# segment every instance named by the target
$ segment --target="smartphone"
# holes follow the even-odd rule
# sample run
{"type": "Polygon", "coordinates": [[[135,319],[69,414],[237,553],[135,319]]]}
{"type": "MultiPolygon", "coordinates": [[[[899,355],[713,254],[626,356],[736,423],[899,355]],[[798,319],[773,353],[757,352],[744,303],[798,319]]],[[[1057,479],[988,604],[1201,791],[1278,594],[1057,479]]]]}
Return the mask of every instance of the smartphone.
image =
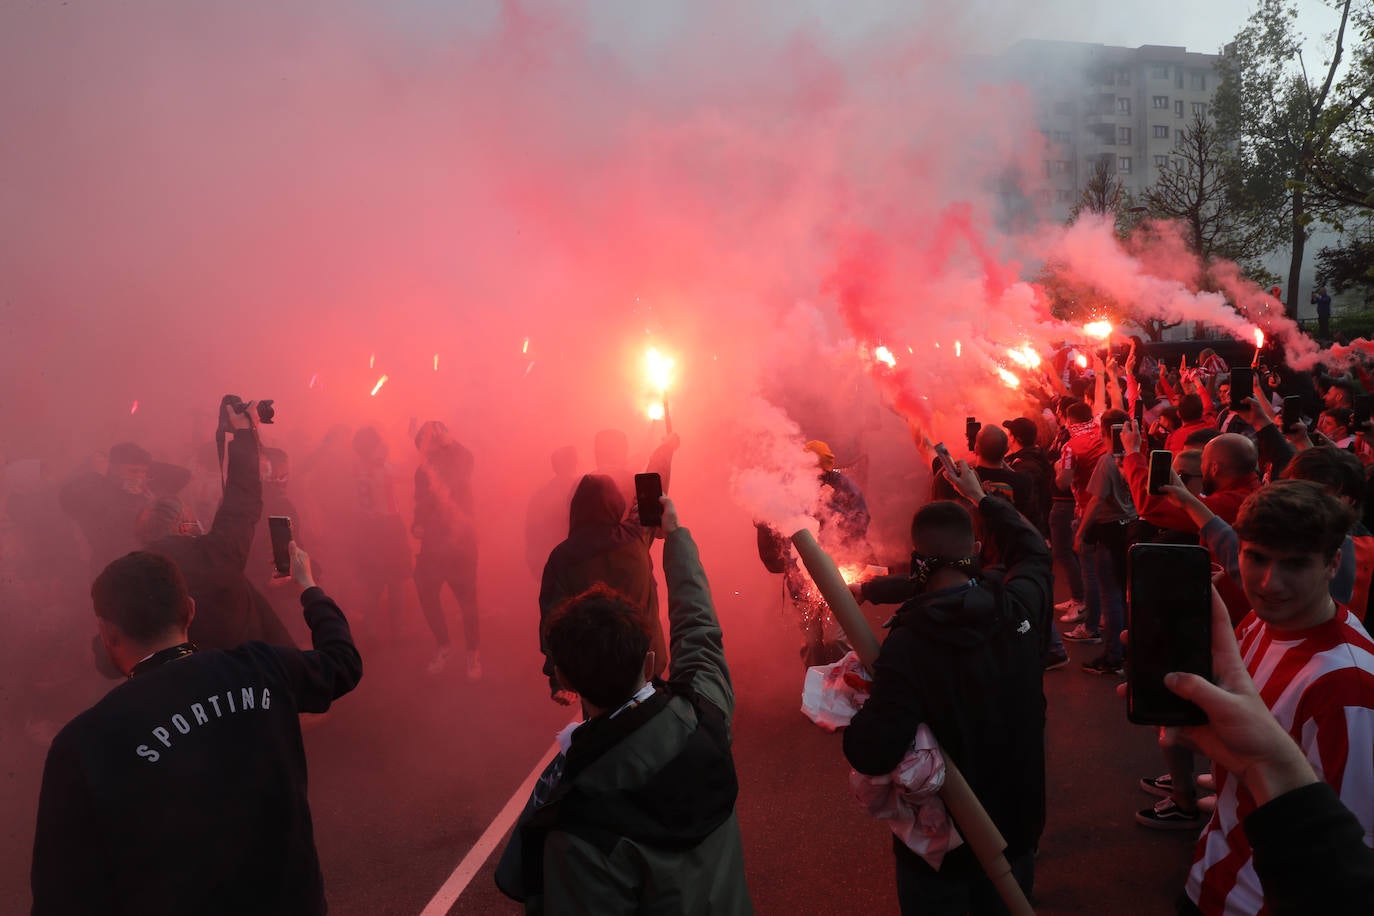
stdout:
{"type": "Polygon", "coordinates": [[[293,539],[292,524],[290,517],[280,516],[269,516],[269,531],[272,549],[274,570],[276,579],[291,576],[291,565],[289,545],[293,539]]]}
{"type": "Polygon", "coordinates": [[[947,477],[951,483],[957,478],[958,472],[953,460],[943,443],[938,443],[933,447],[936,453],[939,461],[944,470],[947,477]]]}
{"type": "Polygon", "coordinates": [[[1230,377],[1230,399],[1229,406],[1231,410],[1241,410],[1246,407],[1245,400],[1254,396],[1254,369],[1247,367],[1236,367],[1231,370],[1230,377]]]}
{"type": "Polygon", "coordinates": [[[1281,418],[1282,428],[1285,432],[1302,421],[1302,396],[1288,396],[1283,399],[1281,418]]]}
{"type": "Polygon", "coordinates": [[[1124,428],[1124,424],[1113,424],[1111,430],[1112,454],[1118,457],[1124,455],[1124,445],[1122,439],[1122,432],[1124,428]]]}
{"type": "Polygon", "coordinates": [[[635,475],[634,482],[640,525],[646,528],[658,527],[662,524],[663,506],[660,500],[663,495],[662,480],[658,473],[641,473],[635,475]]]}
{"type": "Polygon", "coordinates": [[[976,438],[981,428],[981,424],[975,417],[968,417],[966,420],[966,425],[965,429],[969,451],[975,450],[976,438]]]}
{"type": "Polygon", "coordinates": [[[1137,398],[1134,406],[1133,415],[1133,419],[1136,426],[1137,432],[1143,436],[1145,433],[1145,424],[1144,420],[1145,410],[1143,399],[1137,398]]]}
{"type": "Polygon", "coordinates": [[[1173,452],[1166,450],[1153,450],[1150,455],[1148,478],[1148,494],[1153,495],[1160,495],[1163,491],[1163,487],[1169,484],[1172,470],[1173,452]]]}
{"type": "Polygon", "coordinates": [[[1128,561],[1128,638],[1126,646],[1128,717],[1132,723],[1148,725],[1195,725],[1207,723],[1206,713],[1199,707],[1165,688],[1164,678],[1170,671],[1189,672],[1212,680],[1211,637],[1212,565],[1209,551],[1204,547],[1188,545],[1138,544],[1130,549],[1128,561]]]}
{"type": "Polygon", "coordinates": [[[1355,399],[1353,410],[1353,429],[1357,431],[1367,431],[1369,422],[1371,418],[1371,412],[1374,408],[1374,396],[1366,395],[1358,395],[1355,399]]]}

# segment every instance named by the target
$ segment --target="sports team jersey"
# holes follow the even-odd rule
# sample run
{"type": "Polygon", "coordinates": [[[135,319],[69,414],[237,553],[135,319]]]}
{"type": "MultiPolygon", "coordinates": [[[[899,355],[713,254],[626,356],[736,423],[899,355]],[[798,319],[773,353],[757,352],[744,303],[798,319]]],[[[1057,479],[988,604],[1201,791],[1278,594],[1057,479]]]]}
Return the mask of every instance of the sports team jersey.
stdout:
{"type": "MultiPolygon", "coordinates": [[[[1332,620],[1303,631],[1279,634],[1250,613],[1237,628],[1241,654],[1266,706],[1303,749],[1320,778],[1331,786],[1364,827],[1366,845],[1374,845],[1374,642],[1359,620],[1341,606],[1332,620]]],[[[1251,850],[1240,822],[1257,807],[1253,797],[1232,775],[1216,767],[1217,806],[1198,843],[1186,886],[1187,894],[1205,914],[1265,914],[1261,887],[1251,861],[1251,850]]]]}

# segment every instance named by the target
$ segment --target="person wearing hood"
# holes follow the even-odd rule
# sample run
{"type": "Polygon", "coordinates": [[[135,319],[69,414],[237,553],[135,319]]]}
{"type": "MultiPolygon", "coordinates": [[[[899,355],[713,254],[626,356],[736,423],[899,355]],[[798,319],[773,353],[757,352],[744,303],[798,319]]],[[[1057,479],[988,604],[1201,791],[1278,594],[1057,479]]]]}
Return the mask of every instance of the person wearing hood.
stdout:
{"type": "MultiPolygon", "coordinates": [[[[668,660],[662,625],[659,618],[658,598],[650,549],[654,533],[640,526],[636,512],[626,516],[626,501],[615,479],[604,474],[591,474],[581,477],[570,503],[568,537],[552,550],[542,572],[539,599],[541,623],[557,606],[599,584],[613,589],[640,610],[651,638],[651,646],[658,668],[649,675],[660,676],[668,660]]],[[[668,436],[650,458],[649,471],[661,475],[664,491],[668,491],[672,454],[681,445],[679,436],[668,436]]],[[[570,705],[577,694],[560,684],[541,629],[541,651],[544,655],[543,673],[548,679],[552,699],[563,705],[570,705]]]]}
{"type": "MultiPolygon", "coordinates": [[[[1005,566],[981,570],[973,517],[961,502],[934,501],[921,508],[914,516],[912,574],[904,588],[910,596],[889,623],[890,632],[874,665],[870,697],[845,731],[844,755],[858,773],[875,776],[889,774],[903,760],[922,722],[929,726],[947,758],[959,768],[1007,842],[1005,853],[1017,882],[1028,895],[1033,885],[1034,855],[1045,821],[1044,698],[1040,647],[1035,622],[1046,619],[1052,599],[1051,554],[1041,534],[1006,500],[986,496],[975,470],[960,461],[954,487],[975,507],[1005,566]]],[[[956,913],[993,911],[998,897],[967,844],[949,853],[938,872],[895,839],[898,899],[903,913],[956,913]]],[[[892,576],[865,583],[862,594],[869,600],[883,600],[878,591],[893,592],[892,576]]]]}

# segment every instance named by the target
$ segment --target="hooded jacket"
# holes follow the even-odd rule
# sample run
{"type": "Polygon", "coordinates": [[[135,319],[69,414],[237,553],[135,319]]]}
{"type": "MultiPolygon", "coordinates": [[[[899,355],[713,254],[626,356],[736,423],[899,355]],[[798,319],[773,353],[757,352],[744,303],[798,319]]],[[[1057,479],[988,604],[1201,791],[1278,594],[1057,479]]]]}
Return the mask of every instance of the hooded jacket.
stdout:
{"type": "MultiPolygon", "coordinates": [[[[899,608],[875,665],[871,696],[844,733],[844,751],[855,770],[866,775],[887,775],[901,762],[921,723],[928,723],[948,758],[958,766],[1006,840],[1008,858],[1033,850],[1045,820],[1044,699],[1038,622],[1048,619],[1047,606],[1052,601],[1051,556],[1043,538],[1007,501],[986,496],[977,507],[991,536],[997,539],[1006,568],[994,568],[963,585],[917,595],[899,608]]],[[[966,845],[947,856],[939,874],[965,879],[979,875],[979,865],[966,845]]],[[[899,841],[893,841],[896,854],[916,870],[930,868],[899,841]]]]}
{"type": "MultiPolygon", "coordinates": [[[[694,542],[686,529],[679,528],[665,537],[664,564],[669,596],[673,659],[668,682],[655,682],[656,690],[647,700],[614,716],[601,715],[574,731],[561,774],[548,797],[518,826],[512,840],[521,850],[527,913],[746,914],[752,912],[745,879],[741,838],[734,808],[738,785],[730,748],[734,694],[723,651],[722,635],[694,542]]],[[[601,477],[615,493],[614,481],[601,477]]]]}
{"type": "MultiPolygon", "coordinates": [[[[619,489],[612,477],[592,474],[583,476],[573,495],[570,508],[568,537],[552,551],[544,567],[539,597],[541,623],[553,609],[597,584],[603,584],[619,593],[641,611],[650,634],[657,665],[655,675],[661,675],[667,663],[667,649],[659,616],[657,592],[650,549],[652,534],[641,527],[636,519],[625,520],[626,504],[619,489]]],[[[549,679],[551,693],[560,690],[541,635],[541,651],[546,656],[542,671],[549,679]]]]}

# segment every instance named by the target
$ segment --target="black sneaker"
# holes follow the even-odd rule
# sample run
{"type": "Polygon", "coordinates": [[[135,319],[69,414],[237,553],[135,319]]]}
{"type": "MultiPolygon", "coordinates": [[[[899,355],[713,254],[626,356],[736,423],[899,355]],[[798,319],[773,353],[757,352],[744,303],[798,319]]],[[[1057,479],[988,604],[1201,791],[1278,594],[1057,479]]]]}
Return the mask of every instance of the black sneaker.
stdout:
{"type": "Polygon", "coordinates": [[[1082,664],[1082,669],[1092,674],[1120,676],[1125,672],[1121,662],[1112,662],[1104,655],[1082,664]]]}
{"type": "Polygon", "coordinates": [[[1139,810],[1136,815],[1136,821],[1143,826],[1153,829],[1168,830],[1186,830],[1199,831],[1205,820],[1200,810],[1186,811],[1178,806],[1171,798],[1163,798],[1151,808],[1139,810]]]}
{"type": "Polygon", "coordinates": [[[1140,788],[1150,794],[1165,798],[1172,797],[1173,783],[1171,774],[1166,773],[1159,776],[1149,777],[1142,777],[1139,782],[1140,788]]]}
{"type": "Polygon", "coordinates": [[[1049,671],[1055,670],[1068,666],[1070,659],[1066,651],[1061,649],[1057,651],[1051,651],[1046,654],[1043,659],[1043,671],[1049,671]]]}

